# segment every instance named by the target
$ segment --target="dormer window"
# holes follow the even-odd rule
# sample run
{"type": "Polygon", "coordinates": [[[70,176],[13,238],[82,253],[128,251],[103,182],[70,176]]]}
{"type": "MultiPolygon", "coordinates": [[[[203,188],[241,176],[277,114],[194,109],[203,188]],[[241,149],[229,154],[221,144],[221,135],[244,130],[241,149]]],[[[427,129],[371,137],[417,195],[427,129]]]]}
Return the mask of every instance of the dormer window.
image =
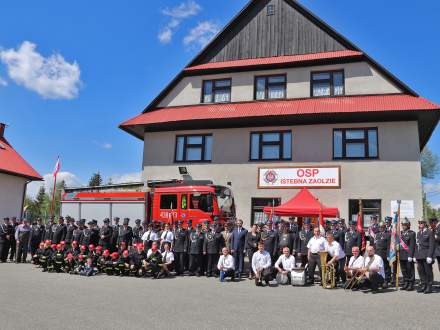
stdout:
{"type": "Polygon", "coordinates": [[[226,103],[231,101],[231,79],[222,79],[218,80],[207,80],[203,81],[202,96],[202,103],[226,103]]]}
{"type": "Polygon", "coordinates": [[[340,96],[344,95],[345,91],[344,84],[344,71],[339,71],[313,72],[312,71],[311,78],[311,97],[319,97],[340,96]]]}
{"type": "Polygon", "coordinates": [[[255,92],[254,96],[255,100],[278,99],[282,99],[286,98],[286,75],[274,75],[270,76],[259,76],[255,78],[255,92]]]}

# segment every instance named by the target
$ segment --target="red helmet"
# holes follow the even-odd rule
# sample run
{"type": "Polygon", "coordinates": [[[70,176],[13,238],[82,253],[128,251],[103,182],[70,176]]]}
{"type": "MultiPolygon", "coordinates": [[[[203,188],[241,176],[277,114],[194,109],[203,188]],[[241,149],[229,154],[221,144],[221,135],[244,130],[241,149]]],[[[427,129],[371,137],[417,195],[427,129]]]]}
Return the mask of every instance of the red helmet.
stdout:
{"type": "Polygon", "coordinates": [[[45,243],[46,244],[51,244],[51,241],[50,240],[46,240],[45,243]]]}
{"type": "Polygon", "coordinates": [[[137,246],[138,249],[143,249],[144,248],[144,244],[142,243],[138,243],[137,246]]]}
{"type": "Polygon", "coordinates": [[[61,250],[62,249],[62,245],[61,244],[57,244],[59,245],[56,245],[56,249],[61,250]]]}
{"type": "Polygon", "coordinates": [[[121,247],[123,244],[125,247],[126,243],[125,240],[124,242],[123,240],[121,243],[121,247]]]}
{"type": "Polygon", "coordinates": [[[103,247],[99,245],[99,246],[96,247],[96,251],[102,251],[103,247]]]}
{"type": "Polygon", "coordinates": [[[81,251],[85,251],[86,250],[86,246],[85,245],[81,245],[80,249],[81,251]]]}
{"type": "Polygon", "coordinates": [[[128,256],[129,255],[129,251],[128,250],[124,250],[123,252],[123,256],[128,256]]]}
{"type": "Polygon", "coordinates": [[[67,256],[68,259],[72,259],[73,258],[73,254],[71,253],[70,252],[67,256]]]}
{"type": "Polygon", "coordinates": [[[78,246],[78,242],[77,241],[73,241],[72,244],[72,246],[76,246],[74,247],[78,246]]]}
{"type": "Polygon", "coordinates": [[[67,243],[65,241],[61,241],[60,243],[61,245],[65,245],[67,243]]]}
{"type": "Polygon", "coordinates": [[[119,257],[119,254],[116,252],[115,252],[111,254],[111,256],[114,260],[115,259],[119,257]]]}
{"type": "Polygon", "coordinates": [[[51,247],[52,249],[56,249],[57,244],[56,246],[56,244],[52,244],[51,247]]]}
{"type": "Polygon", "coordinates": [[[79,260],[83,260],[84,259],[84,255],[81,255],[81,253],[78,257],[79,260]]]}
{"type": "Polygon", "coordinates": [[[110,253],[109,250],[104,250],[103,255],[104,256],[109,256],[110,253]]]}
{"type": "Polygon", "coordinates": [[[92,251],[95,249],[95,246],[92,244],[89,245],[89,250],[92,251]]]}

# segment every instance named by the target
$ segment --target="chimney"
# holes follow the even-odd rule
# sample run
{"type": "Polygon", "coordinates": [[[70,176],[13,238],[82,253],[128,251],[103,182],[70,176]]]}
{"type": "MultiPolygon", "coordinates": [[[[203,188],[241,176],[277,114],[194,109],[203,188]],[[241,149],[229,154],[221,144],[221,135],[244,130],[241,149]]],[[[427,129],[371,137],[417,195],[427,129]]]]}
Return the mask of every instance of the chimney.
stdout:
{"type": "Polygon", "coordinates": [[[4,133],[6,126],[6,124],[0,122],[0,138],[3,138],[4,137],[4,133]]]}

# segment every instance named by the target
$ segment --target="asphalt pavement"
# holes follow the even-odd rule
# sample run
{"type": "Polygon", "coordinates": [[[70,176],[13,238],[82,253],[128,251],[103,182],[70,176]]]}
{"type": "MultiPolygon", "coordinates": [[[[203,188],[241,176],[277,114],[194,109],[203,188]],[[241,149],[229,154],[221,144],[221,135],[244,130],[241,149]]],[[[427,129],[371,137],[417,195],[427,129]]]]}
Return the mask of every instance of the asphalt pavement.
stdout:
{"type": "MultiPolygon", "coordinates": [[[[182,277],[156,280],[100,275],[88,278],[66,274],[44,273],[29,264],[0,264],[0,330],[17,329],[185,329],[276,329],[289,328],[314,329],[438,329],[438,308],[440,300],[440,288],[436,288],[436,292],[428,295],[388,289],[376,295],[359,292],[346,292],[342,289],[327,290],[320,287],[294,287],[290,286],[256,287],[253,281],[245,280],[221,283],[215,278],[182,277]]],[[[435,279],[440,279],[437,271],[435,279]]]]}

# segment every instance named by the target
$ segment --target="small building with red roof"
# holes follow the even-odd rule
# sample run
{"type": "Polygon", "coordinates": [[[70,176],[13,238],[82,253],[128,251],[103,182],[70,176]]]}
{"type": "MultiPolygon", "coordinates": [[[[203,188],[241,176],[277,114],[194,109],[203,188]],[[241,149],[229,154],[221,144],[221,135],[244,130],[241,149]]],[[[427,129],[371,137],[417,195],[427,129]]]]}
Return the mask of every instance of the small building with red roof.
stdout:
{"type": "Polygon", "coordinates": [[[27,185],[32,181],[44,180],[39,173],[27,162],[23,159],[7,140],[5,136],[5,131],[6,125],[0,122],[0,219],[7,217],[15,217],[20,218],[22,215],[27,185]]]}
{"type": "Polygon", "coordinates": [[[372,214],[382,218],[392,215],[398,200],[402,200],[402,214],[414,222],[423,215],[420,155],[440,119],[440,107],[421,96],[363,51],[295,0],[251,0],[232,20],[163,90],[140,114],[122,123],[119,128],[144,141],[143,180],[165,180],[179,177],[180,166],[194,179],[210,180],[220,185],[231,184],[235,197],[237,216],[249,225],[265,219],[264,207],[281,205],[304,188],[310,189],[323,204],[339,208],[341,217],[350,220],[356,219],[361,205],[366,223],[372,214]]]}

